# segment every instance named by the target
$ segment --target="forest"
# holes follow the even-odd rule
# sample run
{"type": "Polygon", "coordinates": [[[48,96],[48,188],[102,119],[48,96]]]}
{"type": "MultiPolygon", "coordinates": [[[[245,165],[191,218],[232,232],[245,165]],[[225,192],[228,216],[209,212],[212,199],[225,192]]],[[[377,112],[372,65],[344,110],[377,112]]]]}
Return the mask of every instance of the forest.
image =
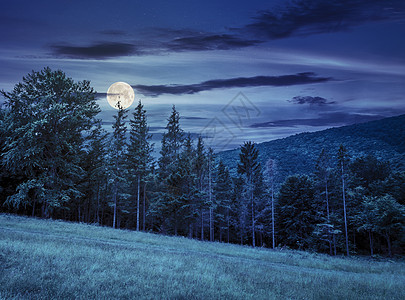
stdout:
{"type": "Polygon", "coordinates": [[[391,136],[373,130],[372,135],[385,136],[383,145],[370,138],[362,140],[352,137],[369,131],[363,124],[350,126],[343,132],[353,132],[344,139],[335,138],[344,131],[332,128],[334,143],[328,143],[321,133],[301,135],[284,139],[284,146],[274,140],[273,148],[247,141],[237,150],[217,154],[205,144],[202,135],[195,140],[181,128],[181,117],[174,104],[168,117],[157,160],[153,155],[154,147],[147,120],[147,113],[140,101],[132,113],[120,107],[115,114],[111,133],[107,133],[97,115],[101,111],[96,101],[96,92],[87,81],[75,82],[62,71],[45,68],[41,71],[29,73],[11,92],[0,91],[6,102],[0,110],[0,149],[1,153],[0,190],[0,211],[44,218],[49,218],[186,237],[193,239],[250,245],[254,247],[287,248],[321,252],[333,255],[403,255],[405,251],[405,171],[403,167],[404,141],[401,136],[405,121],[403,116],[389,121],[400,125],[390,126],[391,136]],[[317,149],[308,154],[309,149],[305,144],[316,145],[317,149]],[[299,150],[288,156],[295,144],[299,150]],[[280,147],[278,151],[271,151],[277,143],[280,147]],[[395,157],[389,152],[395,147],[395,157]]]}

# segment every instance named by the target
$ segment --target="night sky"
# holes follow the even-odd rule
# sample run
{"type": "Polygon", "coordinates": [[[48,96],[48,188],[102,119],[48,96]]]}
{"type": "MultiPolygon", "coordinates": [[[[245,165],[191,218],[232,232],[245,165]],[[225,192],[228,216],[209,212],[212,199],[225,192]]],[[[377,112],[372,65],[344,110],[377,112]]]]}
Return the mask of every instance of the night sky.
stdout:
{"type": "Polygon", "coordinates": [[[71,1],[15,1],[2,1],[0,13],[0,88],[8,92],[28,73],[49,66],[53,69],[60,69],[75,80],[89,80],[98,93],[98,101],[102,110],[100,114],[106,129],[111,130],[112,115],[117,111],[107,104],[106,93],[109,86],[116,81],[125,81],[135,89],[135,105],[141,99],[148,113],[148,121],[156,140],[160,139],[173,103],[181,114],[181,126],[185,131],[209,137],[205,142],[218,150],[235,148],[245,141],[263,142],[297,133],[362,122],[405,113],[405,0],[351,0],[245,1],[196,1],[192,0],[170,1],[71,1]]]}

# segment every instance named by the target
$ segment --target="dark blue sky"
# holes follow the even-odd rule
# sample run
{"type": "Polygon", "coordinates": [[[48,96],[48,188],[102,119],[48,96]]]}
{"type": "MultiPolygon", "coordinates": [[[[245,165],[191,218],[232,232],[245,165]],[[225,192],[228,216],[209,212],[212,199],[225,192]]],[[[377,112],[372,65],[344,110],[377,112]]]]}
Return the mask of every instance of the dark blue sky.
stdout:
{"type": "Polygon", "coordinates": [[[64,71],[75,80],[88,79],[99,93],[99,101],[102,111],[100,115],[108,128],[115,112],[107,103],[105,93],[112,82],[125,81],[134,87],[136,101],[142,99],[148,114],[153,133],[161,133],[173,103],[181,113],[183,130],[212,137],[206,141],[218,150],[236,147],[246,140],[261,142],[304,131],[312,131],[386,117],[405,113],[405,0],[390,0],[272,1],[133,1],[14,1],[3,2],[0,14],[0,31],[2,39],[0,50],[0,88],[8,91],[31,70],[39,70],[46,66],[64,71]]]}

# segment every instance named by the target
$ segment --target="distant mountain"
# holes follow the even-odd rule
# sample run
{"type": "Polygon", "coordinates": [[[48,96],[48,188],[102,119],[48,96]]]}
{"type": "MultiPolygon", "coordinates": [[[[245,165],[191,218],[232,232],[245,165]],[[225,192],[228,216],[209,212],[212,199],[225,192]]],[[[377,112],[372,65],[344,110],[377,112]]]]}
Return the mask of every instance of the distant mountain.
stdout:
{"type": "MultiPolygon", "coordinates": [[[[277,163],[281,182],[287,176],[293,174],[309,174],[313,172],[318,157],[323,148],[328,152],[334,162],[336,161],[336,157],[339,146],[342,144],[347,148],[352,159],[361,156],[371,154],[375,156],[380,160],[389,162],[392,168],[398,171],[405,171],[405,114],[400,116],[392,117],[370,122],[329,129],[311,133],[304,133],[298,134],[285,138],[257,144],[259,152],[259,158],[263,167],[269,158],[275,159],[277,163]]],[[[232,173],[236,174],[237,166],[239,159],[240,149],[236,149],[218,153],[217,157],[223,160],[226,165],[230,168],[232,173]]]]}

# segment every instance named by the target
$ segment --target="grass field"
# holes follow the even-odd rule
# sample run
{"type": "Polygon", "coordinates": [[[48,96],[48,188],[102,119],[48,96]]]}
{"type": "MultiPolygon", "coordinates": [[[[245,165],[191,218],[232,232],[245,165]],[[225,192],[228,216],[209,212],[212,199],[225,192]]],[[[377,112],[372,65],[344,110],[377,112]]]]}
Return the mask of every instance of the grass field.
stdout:
{"type": "Polygon", "coordinates": [[[353,258],[335,257],[298,251],[259,249],[228,244],[203,242],[177,237],[171,237],[60,221],[44,220],[0,214],[0,299],[405,299],[405,261],[374,261],[364,258],[353,258]]]}

